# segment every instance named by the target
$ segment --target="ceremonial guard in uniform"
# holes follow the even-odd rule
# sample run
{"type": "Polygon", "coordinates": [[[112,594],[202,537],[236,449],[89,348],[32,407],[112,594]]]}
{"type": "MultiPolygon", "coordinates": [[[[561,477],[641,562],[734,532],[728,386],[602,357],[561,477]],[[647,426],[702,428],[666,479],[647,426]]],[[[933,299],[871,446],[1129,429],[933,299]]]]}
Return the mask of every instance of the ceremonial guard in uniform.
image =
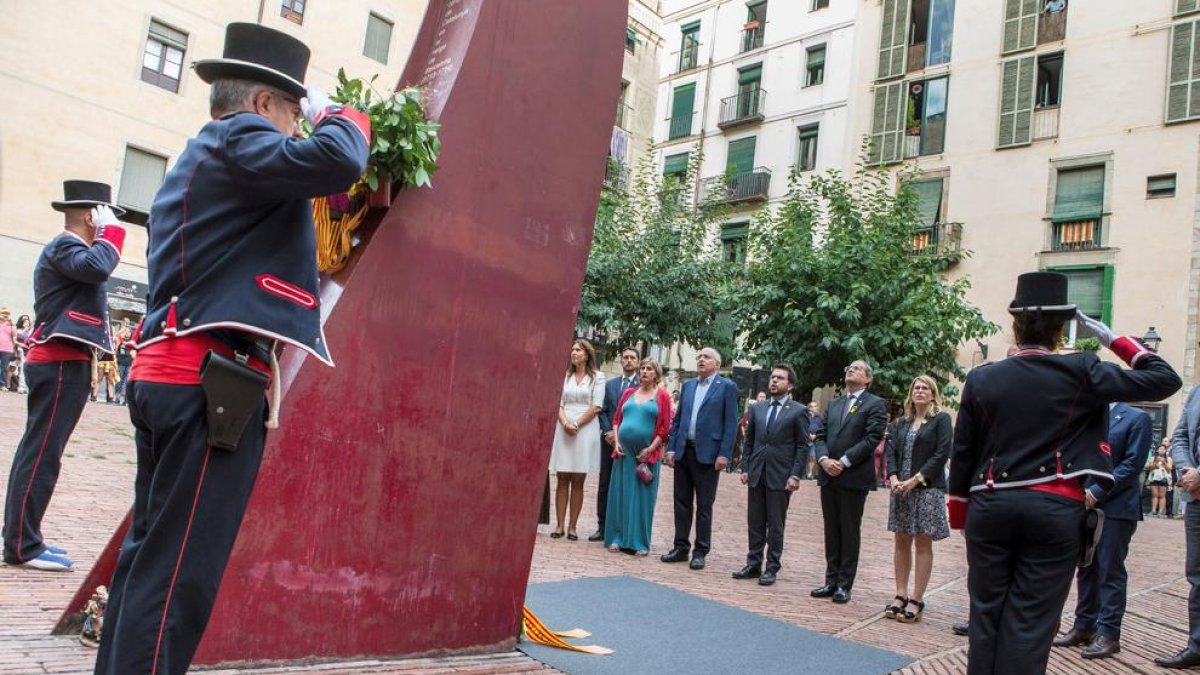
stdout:
{"type": "Polygon", "coordinates": [[[66,213],[64,230],[44,247],[34,269],[35,321],[24,366],[29,389],[26,429],[15,454],[7,485],[3,534],[3,559],[7,564],[48,571],[69,571],[73,567],[66,550],[45,544],[41,531],[41,522],[58,480],[64,448],[80,417],[90,391],[92,348],[112,353],[105,285],[119,261],[126,233],[113,214],[125,212],[111,204],[111,188],[107,184],[78,180],[64,181],[64,200],[51,203],[53,209],[66,213]]]}
{"type": "Polygon", "coordinates": [[[122,675],[133,673],[182,674],[186,671],[205,628],[260,465],[269,413],[265,393],[278,341],[332,364],[321,328],[314,230],[310,198],[346,191],[365,172],[371,131],[366,115],[334,105],[318,90],[303,85],[310,50],[292,36],[254,24],[234,23],[226,28],[224,58],[196,62],[196,75],[212,84],[210,107],[213,118],[185,148],[155,198],[150,212],[148,312],[134,341],[138,354],[129,377],[128,404],[135,430],[138,461],[132,526],[119,554],[95,673],[122,675]],[[314,128],[309,139],[294,137],[301,112],[314,128]]]}
{"type": "Polygon", "coordinates": [[[949,508],[951,528],[966,529],[970,607],[968,674],[1045,673],[1052,639],[1085,544],[1085,481],[1090,481],[1102,491],[1114,485],[1107,430],[1110,401],[1158,401],[1179,389],[1182,382],[1170,365],[1130,337],[1116,337],[1107,326],[1080,313],[1067,299],[1067,276],[1049,271],[1021,274],[1010,310],[1018,350],[1013,357],[970,372],[964,386],[950,465],[949,508]],[[1066,322],[1075,317],[1133,370],[1102,361],[1093,353],[1054,354],[1066,322]]]}

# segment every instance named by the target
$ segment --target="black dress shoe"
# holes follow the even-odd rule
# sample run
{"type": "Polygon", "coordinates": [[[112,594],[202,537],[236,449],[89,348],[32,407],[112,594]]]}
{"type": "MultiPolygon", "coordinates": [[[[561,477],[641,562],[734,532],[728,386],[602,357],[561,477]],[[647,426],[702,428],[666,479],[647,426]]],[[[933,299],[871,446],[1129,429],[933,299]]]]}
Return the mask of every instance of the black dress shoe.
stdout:
{"type": "Polygon", "coordinates": [[[705,568],[705,555],[701,554],[695,554],[692,558],[689,564],[690,569],[695,570],[701,570],[705,568]]]}
{"type": "Polygon", "coordinates": [[[969,633],[969,622],[964,622],[962,623],[958,623],[952,624],[951,629],[953,634],[961,636],[967,636],[969,633]]]}
{"type": "Polygon", "coordinates": [[[737,579],[746,579],[757,578],[762,575],[761,567],[756,566],[747,565],[732,574],[732,578],[737,579]]]}
{"type": "Polygon", "coordinates": [[[604,538],[604,534],[602,529],[598,529],[598,530],[589,535],[588,540],[590,542],[602,541],[604,538]]]}
{"type": "Polygon", "coordinates": [[[1095,635],[1094,631],[1085,631],[1073,628],[1066,634],[1053,640],[1053,647],[1072,647],[1091,643],[1095,635]]]}
{"type": "Polygon", "coordinates": [[[828,598],[834,595],[837,590],[837,586],[833,584],[827,584],[823,586],[815,589],[810,592],[810,596],[816,598],[828,598]]]}
{"type": "Polygon", "coordinates": [[[1082,658],[1087,659],[1099,659],[1108,658],[1121,651],[1119,640],[1112,639],[1104,635],[1097,634],[1089,645],[1084,647],[1081,654],[1082,658]]]}
{"type": "Polygon", "coordinates": [[[776,580],[776,572],[768,570],[762,574],[757,583],[762,586],[769,586],[774,584],[776,580]]]}
{"type": "Polygon", "coordinates": [[[1189,649],[1185,649],[1170,657],[1162,657],[1154,659],[1155,664],[1165,668],[1175,668],[1177,669],[1190,668],[1200,665],[1200,653],[1193,652],[1189,649]]]}
{"type": "Polygon", "coordinates": [[[676,547],[669,552],[659,557],[663,563],[687,562],[689,553],[688,549],[676,547]]]}
{"type": "Polygon", "coordinates": [[[834,593],[832,597],[832,602],[838,604],[844,604],[849,602],[851,598],[851,593],[849,589],[839,587],[834,593]]]}

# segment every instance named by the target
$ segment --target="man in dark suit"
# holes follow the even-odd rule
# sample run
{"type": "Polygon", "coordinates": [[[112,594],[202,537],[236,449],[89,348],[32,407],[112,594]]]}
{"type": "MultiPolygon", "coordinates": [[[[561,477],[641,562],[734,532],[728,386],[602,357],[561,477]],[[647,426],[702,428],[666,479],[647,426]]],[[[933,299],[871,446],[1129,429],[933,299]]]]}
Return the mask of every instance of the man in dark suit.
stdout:
{"type": "Polygon", "coordinates": [[[787,364],[778,364],[772,367],[768,385],[771,400],[756,402],[751,406],[746,427],[741,483],[748,486],[747,514],[749,547],[745,566],[731,576],[736,579],[759,578],[758,584],[765,586],[772,585],[781,566],[785,523],[791,493],[799,488],[799,481],[806,468],[809,440],[809,418],[806,406],[793,400],[790,395],[795,383],[795,371],[787,364]],[[763,546],[768,549],[765,570],[763,566],[763,546]]]}
{"type": "Polygon", "coordinates": [[[888,419],[883,399],[866,390],[872,380],[872,368],[865,362],[857,359],[845,368],[845,395],[833,400],[828,408],[824,428],[817,432],[815,440],[817,461],[821,471],[818,475],[824,530],[826,565],[825,584],[811,592],[812,597],[822,598],[831,597],[834,603],[849,602],[857,570],[861,535],[861,524],[867,493],[875,484],[874,453],[881,440],[888,419]]]}
{"type": "Polygon", "coordinates": [[[1186,547],[1185,570],[1191,586],[1188,601],[1189,627],[1189,639],[1186,647],[1173,656],[1156,658],[1155,663],[1160,666],[1171,668],[1188,668],[1200,666],[1200,505],[1196,504],[1200,496],[1200,414],[1200,386],[1194,386],[1187,397],[1184,409],[1170,440],[1171,456],[1180,479],[1176,489],[1182,491],[1182,500],[1186,507],[1184,512],[1186,547]]]}
{"type": "Polygon", "coordinates": [[[624,391],[629,388],[639,385],[638,370],[640,352],[632,347],[626,347],[621,351],[620,358],[622,377],[608,379],[605,385],[604,403],[598,417],[601,429],[601,465],[597,495],[597,517],[598,529],[588,537],[588,541],[604,541],[604,535],[609,486],[613,462],[612,458],[613,442],[612,419],[616,416],[617,406],[624,391]]]}
{"type": "Polygon", "coordinates": [[[1152,423],[1149,415],[1124,403],[1110,404],[1108,441],[1111,451],[1114,485],[1106,490],[1094,480],[1089,479],[1084,494],[1088,508],[1102,508],[1105,515],[1102,536],[1095,550],[1093,563],[1077,571],[1078,596],[1073,629],[1053,643],[1057,648],[1085,645],[1081,656],[1086,659],[1108,658],[1120,651],[1120,628],[1126,605],[1127,575],[1125,561],[1130,541],[1141,518],[1139,476],[1145,465],[1152,442],[1152,423]]]}
{"type": "Polygon", "coordinates": [[[712,510],[720,474],[730,463],[738,425],[738,394],[736,384],[716,373],[722,361],[719,353],[711,347],[705,347],[696,355],[697,378],[684,383],[678,408],[672,422],[665,463],[674,468],[674,506],[675,536],[672,550],[660,558],[664,562],[683,562],[692,553],[690,569],[703,570],[710,547],[712,524],[712,510]],[[695,516],[695,545],[693,551],[690,539],[694,512],[695,516]]]}

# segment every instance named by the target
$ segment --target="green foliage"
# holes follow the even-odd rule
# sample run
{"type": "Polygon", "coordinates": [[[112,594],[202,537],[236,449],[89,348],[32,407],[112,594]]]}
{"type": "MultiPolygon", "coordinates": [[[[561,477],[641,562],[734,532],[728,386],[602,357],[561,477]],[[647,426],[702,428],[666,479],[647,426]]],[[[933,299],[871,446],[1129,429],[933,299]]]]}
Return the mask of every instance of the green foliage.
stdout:
{"type": "Polygon", "coordinates": [[[369,162],[365,179],[372,190],[377,188],[381,179],[387,177],[405,187],[429,186],[441,148],[438,132],[441,124],[429,120],[424,113],[421,102],[421,90],[417,87],[408,87],[388,95],[382,95],[372,87],[378,75],[367,81],[347,78],[344,68],[338,70],[338,88],[331,98],[336,102],[351,106],[369,115],[372,127],[372,139],[369,162]]]}
{"type": "Polygon", "coordinates": [[[1099,339],[1095,337],[1082,337],[1084,338],[1079,338],[1074,341],[1074,349],[1078,351],[1084,351],[1097,352],[1101,349],[1101,344],[1099,339]]]}
{"type": "Polygon", "coordinates": [[[891,173],[861,170],[849,179],[834,171],[802,181],[793,175],[785,201],[776,209],[764,211],[751,228],[747,280],[736,292],[736,320],[745,348],[760,365],[779,360],[791,363],[798,373],[798,389],[841,383],[845,364],[863,358],[875,368],[872,389],[885,397],[902,399],[913,376],[929,373],[943,384],[943,394],[953,398],[958,388],[944,384],[951,378],[965,376],[955,359],[958,344],[994,333],[998,329],[965,300],[968,279],[947,280],[942,272],[966,254],[958,251],[914,250],[913,235],[920,227],[915,193],[905,180],[896,195],[890,189],[891,173]]]}
{"type": "Polygon", "coordinates": [[[672,345],[679,341],[697,347],[714,346],[724,355],[732,356],[735,344],[729,314],[727,287],[731,278],[727,264],[722,262],[716,234],[724,213],[721,209],[696,209],[692,202],[700,156],[694,151],[684,180],[660,176],[646,160],[637,169],[628,192],[604,190],[599,207],[577,322],[580,333],[601,332],[606,338],[598,347],[607,358],[626,345],[672,345]]]}

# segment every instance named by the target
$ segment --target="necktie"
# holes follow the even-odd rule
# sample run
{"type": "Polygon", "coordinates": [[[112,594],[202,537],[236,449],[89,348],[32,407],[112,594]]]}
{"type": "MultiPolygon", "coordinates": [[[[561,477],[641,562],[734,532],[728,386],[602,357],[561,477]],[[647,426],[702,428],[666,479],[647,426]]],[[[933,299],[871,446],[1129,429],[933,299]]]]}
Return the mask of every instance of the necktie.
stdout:
{"type": "Polygon", "coordinates": [[[850,395],[847,400],[843,415],[843,422],[848,416],[850,411],[854,406],[858,395],[850,395]]]}
{"type": "Polygon", "coordinates": [[[767,431],[769,432],[772,428],[778,413],[781,403],[778,401],[772,401],[771,408],[768,418],[767,425],[767,431]]]}
{"type": "Polygon", "coordinates": [[[632,379],[633,378],[623,377],[621,386],[623,390],[627,389],[632,386],[633,386],[632,379]]]}

